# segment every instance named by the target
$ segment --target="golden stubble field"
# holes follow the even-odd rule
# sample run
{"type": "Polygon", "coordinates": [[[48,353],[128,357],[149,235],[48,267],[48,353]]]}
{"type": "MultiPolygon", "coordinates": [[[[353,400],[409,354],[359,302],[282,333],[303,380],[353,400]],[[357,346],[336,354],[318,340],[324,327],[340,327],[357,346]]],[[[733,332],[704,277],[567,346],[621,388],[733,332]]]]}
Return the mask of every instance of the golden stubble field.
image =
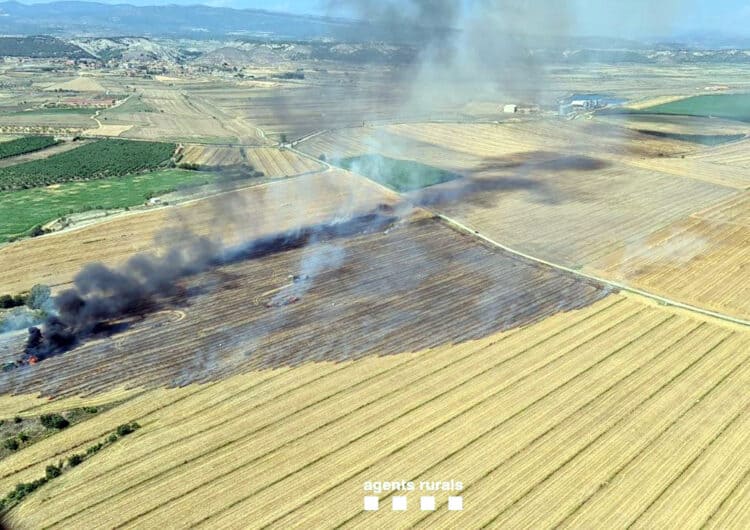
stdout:
{"type": "Polygon", "coordinates": [[[209,169],[228,167],[230,168],[245,165],[263,173],[265,177],[276,178],[292,176],[324,170],[324,165],[307,157],[301,156],[289,150],[271,147],[249,147],[209,146],[197,144],[186,145],[180,161],[184,163],[192,164],[209,169]]]}
{"type": "MultiPolygon", "coordinates": [[[[371,357],[343,363],[313,362],[294,367],[253,372],[210,384],[154,390],[132,396],[124,404],[7,458],[0,480],[0,490],[43,474],[46,463],[81,449],[124,421],[139,421],[142,429],[40,489],[7,516],[13,528],[66,528],[86,526],[93,520],[106,527],[241,527],[246,528],[419,526],[432,528],[517,527],[636,527],[723,528],[747,525],[750,405],[746,389],[750,381],[750,336],[746,330],[700,319],[622,295],[611,295],[588,307],[553,316],[531,325],[457,344],[386,357],[371,357]],[[390,492],[380,494],[381,510],[363,512],[363,484],[369,480],[451,480],[463,481],[464,511],[447,512],[447,493],[437,492],[435,512],[417,510],[418,493],[406,493],[410,508],[405,512],[390,511],[390,492]]],[[[66,404],[17,399],[13,402],[21,414],[37,413],[66,404]]],[[[3,398],[3,408],[9,411],[10,398],[3,398]]]]}

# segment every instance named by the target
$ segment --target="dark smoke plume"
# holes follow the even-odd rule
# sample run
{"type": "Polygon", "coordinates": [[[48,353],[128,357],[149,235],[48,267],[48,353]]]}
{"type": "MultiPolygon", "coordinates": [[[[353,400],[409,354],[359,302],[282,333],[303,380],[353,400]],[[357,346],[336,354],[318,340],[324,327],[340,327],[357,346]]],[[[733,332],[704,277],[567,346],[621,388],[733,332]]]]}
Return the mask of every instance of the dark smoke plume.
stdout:
{"type": "Polygon", "coordinates": [[[36,362],[50,356],[65,352],[89,337],[117,329],[116,323],[120,320],[153,312],[175,297],[183,294],[179,282],[183,278],[206,271],[214,267],[248,259],[254,259],[271,254],[316,243],[380,230],[394,222],[396,218],[380,210],[337,222],[306,226],[283,233],[259,238],[229,247],[185,231],[179,233],[178,242],[162,254],[141,254],[133,256],[120,267],[110,268],[100,263],[88,264],[74,278],[74,287],[64,291],[54,298],[56,314],[48,318],[42,329],[30,327],[22,364],[36,362]]]}

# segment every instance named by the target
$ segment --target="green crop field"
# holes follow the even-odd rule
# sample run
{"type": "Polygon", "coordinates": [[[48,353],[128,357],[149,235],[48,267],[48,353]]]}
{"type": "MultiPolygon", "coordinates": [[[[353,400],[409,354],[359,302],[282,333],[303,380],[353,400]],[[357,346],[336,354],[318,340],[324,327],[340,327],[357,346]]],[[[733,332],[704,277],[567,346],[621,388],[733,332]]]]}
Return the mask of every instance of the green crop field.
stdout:
{"type": "Polygon", "coordinates": [[[5,142],[0,142],[0,159],[6,158],[43,149],[56,144],[58,142],[51,136],[29,136],[5,142]]]}
{"type": "Polygon", "coordinates": [[[133,173],[157,168],[169,160],[175,149],[175,144],[155,142],[141,142],[115,139],[97,141],[45,159],[36,160],[0,169],[0,190],[5,191],[24,189],[77,180],[87,180],[121,176],[133,173]]]}
{"type": "Polygon", "coordinates": [[[642,111],[648,113],[702,116],[709,116],[750,122],[750,93],[745,94],[721,94],[696,96],[647,108],[642,111]]]}
{"type": "Polygon", "coordinates": [[[217,177],[210,173],[172,169],[149,173],[87,182],[71,182],[51,187],[14,191],[0,192],[0,241],[5,242],[12,238],[24,235],[34,226],[43,224],[64,215],[97,209],[112,209],[128,207],[142,204],[148,196],[157,195],[184,188],[213,183],[217,177]]]}
{"type": "Polygon", "coordinates": [[[359,156],[333,160],[332,164],[360,174],[399,192],[408,192],[441,183],[461,178],[461,175],[442,169],[407,160],[392,159],[378,154],[368,154],[359,156]]]}

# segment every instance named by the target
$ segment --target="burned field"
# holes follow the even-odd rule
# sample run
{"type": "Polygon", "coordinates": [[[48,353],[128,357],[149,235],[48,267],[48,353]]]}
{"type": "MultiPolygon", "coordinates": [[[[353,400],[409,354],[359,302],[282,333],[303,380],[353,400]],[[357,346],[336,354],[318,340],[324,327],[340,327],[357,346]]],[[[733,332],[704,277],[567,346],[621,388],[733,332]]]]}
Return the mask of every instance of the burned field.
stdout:
{"type": "MultiPolygon", "coordinates": [[[[164,300],[155,312],[127,315],[112,332],[89,334],[73,349],[48,358],[32,367],[24,366],[3,375],[2,393],[40,393],[57,396],[91,393],[123,385],[177,385],[210,380],[244,371],[320,361],[341,361],[376,354],[394,354],[474,339],[539,320],[551,314],[588,305],[609,293],[603,286],[549,270],[488,248],[428,217],[400,221],[378,214],[378,224],[357,225],[351,232],[322,235],[318,241],[307,239],[304,246],[279,244],[187,278],[180,285],[181,295],[164,300]]],[[[24,348],[22,339],[4,347],[3,358],[12,349],[24,348]]]]}

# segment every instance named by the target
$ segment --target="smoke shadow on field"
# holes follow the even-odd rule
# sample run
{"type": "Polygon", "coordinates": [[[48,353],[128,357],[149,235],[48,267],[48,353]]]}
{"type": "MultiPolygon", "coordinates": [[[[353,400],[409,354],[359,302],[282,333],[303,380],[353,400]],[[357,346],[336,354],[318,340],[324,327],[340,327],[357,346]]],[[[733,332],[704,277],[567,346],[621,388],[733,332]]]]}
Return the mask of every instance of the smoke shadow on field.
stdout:
{"type": "Polygon", "coordinates": [[[533,151],[505,157],[486,158],[471,169],[470,175],[454,181],[425,188],[407,196],[418,206],[450,206],[458,203],[487,208],[491,208],[497,205],[498,194],[521,191],[529,192],[533,200],[540,203],[554,205],[582,198],[570,194],[554,184],[554,179],[549,178],[568,172],[591,172],[608,168],[612,163],[601,159],[578,155],[563,155],[559,153],[542,151],[533,151]]]}

